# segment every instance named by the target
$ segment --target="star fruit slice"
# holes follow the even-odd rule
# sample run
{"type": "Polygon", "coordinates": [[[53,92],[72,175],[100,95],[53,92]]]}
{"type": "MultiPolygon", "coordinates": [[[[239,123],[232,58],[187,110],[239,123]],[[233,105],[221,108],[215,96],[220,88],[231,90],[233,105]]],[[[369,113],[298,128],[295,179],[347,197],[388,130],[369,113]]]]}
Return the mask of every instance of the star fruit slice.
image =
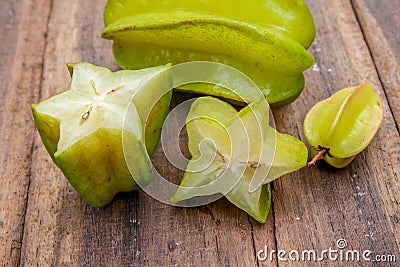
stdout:
{"type": "MultiPolygon", "coordinates": [[[[169,103],[169,97],[161,99],[156,106],[159,118],[146,124],[141,120],[141,116],[147,118],[148,107],[158,102],[156,96],[171,82],[169,71],[170,65],[135,71],[122,70],[114,73],[104,67],[98,67],[88,63],[76,63],[69,65],[72,76],[70,89],[56,95],[37,104],[32,105],[33,116],[41,138],[54,163],[59,167],[71,184],[88,204],[97,207],[103,206],[111,202],[116,193],[124,191],[130,191],[138,188],[136,181],[145,184],[151,181],[152,176],[150,159],[147,152],[143,135],[144,127],[152,129],[146,132],[146,139],[150,142],[157,142],[158,138],[154,131],[158,131],[165,116],[160,110],[168,111],[169,103]],[[127,167],[134,165],[134,169],[127,167]]],[[[155,144],[150,144],[151,149],[155,144]]]]}
{"type": "Polygon", "coordinates": [[[220,193],[224,195],[228,200],[260,222],[265,223],[270,207],[271,197],[270,182],[288,173],[298,170],[306,165],[307,157],[307,149],[301,141],[289,135],[279,133],[269,125],[269,118],[268,105],[263,98],[237,112],[232,106],[218,99],[211,97],[201,97],[192,104],[186,122],[189,150],[192,156],[179,187],[172,197],[170,202],[177,202],[200,196],[205,196],[220,193]]]}
{"type": "Polygon", "coordinates": [[[330,97],[316,104],[307,114],[304,121],[304,130],[305,136],[308,142],[312,147],[311,153],[314,158],[309,164],[309,166],[314,165],[318,159],[322,159],[332,166],[338,168],[342,168],[348,165],[355,157],[358,154],[365,149],[372,140],[379,128],[383,117],[383,111],[381,102],[372,85],[368,83],[364,83],[359,86],[347,88],[340,90],[330,97]]]}

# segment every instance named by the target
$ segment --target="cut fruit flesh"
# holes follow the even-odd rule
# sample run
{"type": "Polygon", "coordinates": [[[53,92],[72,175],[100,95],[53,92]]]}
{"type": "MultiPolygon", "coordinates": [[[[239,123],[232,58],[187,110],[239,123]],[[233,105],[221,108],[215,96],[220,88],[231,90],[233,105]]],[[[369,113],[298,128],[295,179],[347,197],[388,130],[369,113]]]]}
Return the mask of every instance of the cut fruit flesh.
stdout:
{"type": "MultiPolygon", "coordinates": [[[[121,71],[113,73],[107,69],[95,66],[88,63],[76,63],[69,66],[72,76],[72,80],[70,89],[32,106],[33,115],[40,135],[47,150],[55,163],[62,171],[71,184],[90,205],[98,207],[108,204],[117,192],[130,191],[138,188],[136,181],[145,184],[151,181],[152,176],[150,159],[147,153],[142,131],[142,123],[140,115],[147,117],[144,108],[141,113],[136,109],[135,100],[145,101],[146,97],[141,95],[150,95],[152,90],[156,90],[169,84],[168,72],[169,66],[163,66],[146,70],[136,71],[121,71]],[[135,165],[135,169],[129,169],[127,165],[135,165]]],[[[153,99],[147,96],[148,105],[155,104],[153,99]]],[[[148,140],[154,143],[158,136],[151,136],[148,140]]],[[[149,124],[153,130],[157,126],[161,128],[161,125],[149,124]]],[[[169,101],[162,104],[169,106],[169,101]]],[[[156,95],[158,91],[152,91],[156,95]]]]}
{"type": "MultiPolygon", "coordinates": [[[[121,70],[114,73],[107,69],[102,67],[96,67],[95,70],[93,64],[83,62],[77,63],[67,64],[72,77],[75,68],[79,68],[81,74],[85,73],[92,75],[104,83],[105,88],[114,86],[114,89],[121,89],[117,84],[125,84],[130,90],[113,95],[113,98],[108,97],[108,101],[114,101],[116,105],[126,103],[126,101],[130,101],[133,95],[133,102],[138,110],[142,125],[145,130],[145,142],[148,154],[152,156],[157,145],[160,137],[162,125],[167,115],[172,95],[172,79],[170,71],[171,65],[166,63],[166,65],[132,71],[130,70],[121,70]],[[116,83],[115,85],[109,84],[111,81],[116,83]]],[[[80,78],[76,78],[78,81],[80,78]]]]}
{"type": "Polygon", "coordinates": [[[294,171],[306,165],[307,157],[307,150],[304,144],[292,136],[279,133],[269,125],[268,120],[269,116],[268,107],[264,98],[242,109],[239,113],[225,102],[211,97],[203,97],[198,99],[193,103],[187,118],[187,129],[189,141],[189,150],[192,156],[180,185],[178,189],[171,199],[172,203],[195,197],[222,193],[234,204],[247,212],[260,222],[265,222],[270,204],[270,194],[269,183],[283,175],[294,171]]]}

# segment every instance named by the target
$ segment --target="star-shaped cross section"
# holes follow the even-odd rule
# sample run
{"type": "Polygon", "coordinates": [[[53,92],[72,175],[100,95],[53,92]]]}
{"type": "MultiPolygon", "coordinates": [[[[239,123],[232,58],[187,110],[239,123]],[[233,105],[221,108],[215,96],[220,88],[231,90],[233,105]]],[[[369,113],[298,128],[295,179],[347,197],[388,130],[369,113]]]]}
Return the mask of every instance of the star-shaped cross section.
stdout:
{"type": "Polygon", "coordinates": [[[289,135],[279,133],[269,125],[269,106],[263,97],[237,112],[232,106],[218,99],[211,97],[203,97],[196,100],[192,105],[187,118],[186,123],[189,142],[189,148],[192,158],[189,162],[180,186],[172,197],[170,202],[177,202],[199,196],[204,196],[221,193],[232,203],[245,211],[260,222],[265,222],[269,211],[271,195],[269,183],[285,174],[298,170],[306,165],[308,152],[304,144],[297,139],[289,135]]]}
{"type": "MultiPolygon", "coordinates": [[[[109,203],[117,192],[128,191],[138,188],[137,183],[144,184],[152,179],[151,164],[146,149],[143,134],[144,123],[141,119],[146,112],[145,108],[157,103],[158,97],[152,97],[152,90],[157,90],[157,85],[163,86],[168,85],[166,71],[170,66],[163,66],[136,71],[126,70],[114,72],[102,67],[98,67],[88,63],[77,63],[69,65],[72,78],[70,89],[32,106],[35,122],[47,150],[55,163],[62,171],[71,184],[88,203],[94,206],[103,206],[109,203]]],[[[153,127],[162,127],[153,123],[153,127]]],[[[169,100],[164,105],[168,108],[169,100]]]]}

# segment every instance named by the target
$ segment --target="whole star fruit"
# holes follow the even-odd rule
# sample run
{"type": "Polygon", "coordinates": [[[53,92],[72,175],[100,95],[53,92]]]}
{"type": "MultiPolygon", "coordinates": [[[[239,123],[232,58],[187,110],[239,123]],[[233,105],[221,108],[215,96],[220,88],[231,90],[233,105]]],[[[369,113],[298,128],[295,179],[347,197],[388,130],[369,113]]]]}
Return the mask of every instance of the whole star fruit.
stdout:
{"type": "MultiPolygon", "coordinates": [[[[305,83],[303,72],[313,64],[313,56],[306,50],[315,36],[315,28],[312,17],[303,1],[279,1],[250,3],[243,1],[228,2],[225,6],[238,5],[242,15],[230,8],[224,10],[219,2],[206,4],[202,1],[167,1],[144,1],[146,5],[139,1],[109,1],[105,10],[106,27],[101,36],[114,41],[113,49],[115,58],[120,66],[127,69],[137,69],[167,63],[177,64],[190,61],[213,61],[232,66],[249,76],[258,86],[266,96],[271,106],[281,106],[289,103],[296,99],[302,91],[305,83]]],[[[204,83],[181,85],[176,90],[187,92],[218,96],[234,102],[248,102],[255,101],[259,95],[250,95],[248,99],[243,99],[239,96],[232,96],[226,88],[204,83]]],[[[230,77],[220,76],[221,83],[230,77]]]]}
{"type": "MultiPolygon", "coordinates": [[[[153,176],[151,169],[151,163],[146,148],[152,150],[159,138],[158,134],[169,106],[170,96],[166,96],[157,101],[158,91],[172,83],[169,71],[170,65],[160,66],[148,69],[134,71],[128,70],[113,72],[105,68],[96,66],[89,63],[82,62],[67,65],[73,77],[69,89],[38,103],[32,105],[33,116],[41,138],[49,154],[54,162],[61,170],[70,183],[87,203],[96,207],[102,207],[111,202],[116,193],[130,191],[138,188],[137,181],[141,184],[149,183],[153,176]],[[157,102],[155,109],[160,117],[146,124],[141,120],[141,116],[146,117],[146,108],[157,102]],[[146,145],[143,133],[144,126],[149,129],[146,133],[146,145]],[[127,164],[134,165],[134,169],[129,169],[127,164]]],[[[155,116],[150,114],[149,119],[155,116]]]]}
{"type": "Polygon", "coordinates": [[[202,0],[191,0],[193,1],[182,0],[108,0],[104,10],[104,24],[106,26],[122,18],[156,11],[181,9],[197,11],[204,11],[217,16],[223,16],[234,18],[240,21],[257,24],[261,26],[266,25],[273,25],[278,28],[284,29],[291,37],[300,43],[306,48],[310,46],[314,39],[315,35],[315,27],[314,22],[306,3],[302,0],[254,0],[250,2],[241,0],[220,0],[216,1],[202,0]]]}
{"type": "Polygon", "coordinates": [[[270,208],[271,196],[270,182],[288,173],[293,172],[305,166],[307,162],[307,148],[301,141],[292,136],[280,133],[269,125],[269,114],[266,108],[266,100],[262,98],[245,107],[238,112],[230,105],[216,98],[210,97],[200,97],[192,104],[186,122],[186,127],[188,135],[188,147],[192,157],[189,162],[180,185],[175,193],[171,198],[171,202],[177,202],[197,197],[221,193],[232,203],[246,212],[261,223],[265,222],[270,208]]]}
{"type": "Polygon", "coordinates": [[[358,86],[347,88],[338,91],[330,97],[316,104],[307,114],[304,121],[304,133],[307,140],[311,147],[311,155],[315,158],[307,164],[312,167],[320,158],[332,166],[338,168],[342,168],[351,163],[355,156],[364,150],[372,140],[379,128],[381,124],[383,116],[383,110],[381,102],[372,85],[368,83],[364,83],[358,86]]]}

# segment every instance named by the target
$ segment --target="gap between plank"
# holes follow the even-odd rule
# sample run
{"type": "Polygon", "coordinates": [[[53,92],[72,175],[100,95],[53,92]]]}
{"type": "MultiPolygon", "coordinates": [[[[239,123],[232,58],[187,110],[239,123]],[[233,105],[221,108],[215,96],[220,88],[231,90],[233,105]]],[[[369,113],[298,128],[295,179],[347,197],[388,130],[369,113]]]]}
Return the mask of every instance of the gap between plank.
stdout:
{"type": "MultiPolygon", "coordinates": [[[[17,266],[21,265],[22,252],[24,236],[25,227],[27,218],[27,212],[30,194],[31,179],[32,175],[32,170],[33,154],[35,143],[36,137],[35,139],[35,134],[32,134],[32,141],[30,151],[30,164],[29,177],[26,194],[28,194],[27,195],[24,208],[25,212],[24,214],[24,218],[21,231],[21,243],[22,245],[20,250],[19,251],[19,255],[18,259],[17,266]]],[[[39,91],[38,98],[40,99],[42,95],[42,88],[44,68],[45,57],[47,48],[48,33],[49,29],[49,24],[52,12],[53,6],[53,1],[55,0],[51,0],[50,3],[48,11],[47,19],[46,28],[44,36],[45,41],[43,49],[43,54],[42,56],[41,69],[39,87],[39,91]]],[[[34,126],[33,132],[35,132],[36,127],[34,126]]]]}
{"type": "Polygon", "coordinates": [[[368,51],[373,62],[373,65],[376,71],[378,79],[383,89],[384,94],[392,117],[396,128],[399,135],[400,133],[400,129],[398,124],[395,118],[391,104],[388,97],[384,83],[382,81],[380,73],[376,64],[374,56],[367,38],[362,24],[354,4],[354,0],[350,0],[350,3],[357,22],[360,28],[361,34],[362,32],[363,39],[366,44],[368,51]]]}
{"type": "Polygon", "coordinates": [[[254,232],[254,228],[249,214],[247,214],[248,221],[250,225],[251,232],[252,244],[255,260],[255,266],[259,267],[259,264],[257,256],[257,251],[255,243],[254,232]]]}
{"type": "MultiPolygon", "coordinates": [[[[252,245],[254,253],[255,261],[255,266],[260,267],[260,264],[257,255],[257,250],[255,242],[254,229],[253,222],[252,224],[250,215],[247,214],[248,221],[250,225],[251,229],[252,245]]],[[[273,201],[271,197],[271,204],[269,214],[268,216],[273,216],[273,224],[274,232],[273,230],[274,236],[274,243],[277,251],[277,245],[276,230],[275,217],[275,213],[273,207],[273,201]]],[[[273,190],[273,183],[269,183],[271,184],[271,193],[273,190]]],[[[276,262],[275,266],[278,267],[278,262],[276,262]]]]}
{"type": "MultiPolygon", "coordinates": [[[[270,207],[273,216],[273,220],[274,236],[275,250],[278,251],[277,232],[276,223],[275,217],[276,219],[275,214],[273,202],[273,200],[271,197],[271,209],[270,207]]],[[[278,267],[279,265],[278,259],[277,258],[275,266],[277,266],[278,267]]],[[[273,192],[273,183],[271,183],[271,192],[273,192]]]]}

